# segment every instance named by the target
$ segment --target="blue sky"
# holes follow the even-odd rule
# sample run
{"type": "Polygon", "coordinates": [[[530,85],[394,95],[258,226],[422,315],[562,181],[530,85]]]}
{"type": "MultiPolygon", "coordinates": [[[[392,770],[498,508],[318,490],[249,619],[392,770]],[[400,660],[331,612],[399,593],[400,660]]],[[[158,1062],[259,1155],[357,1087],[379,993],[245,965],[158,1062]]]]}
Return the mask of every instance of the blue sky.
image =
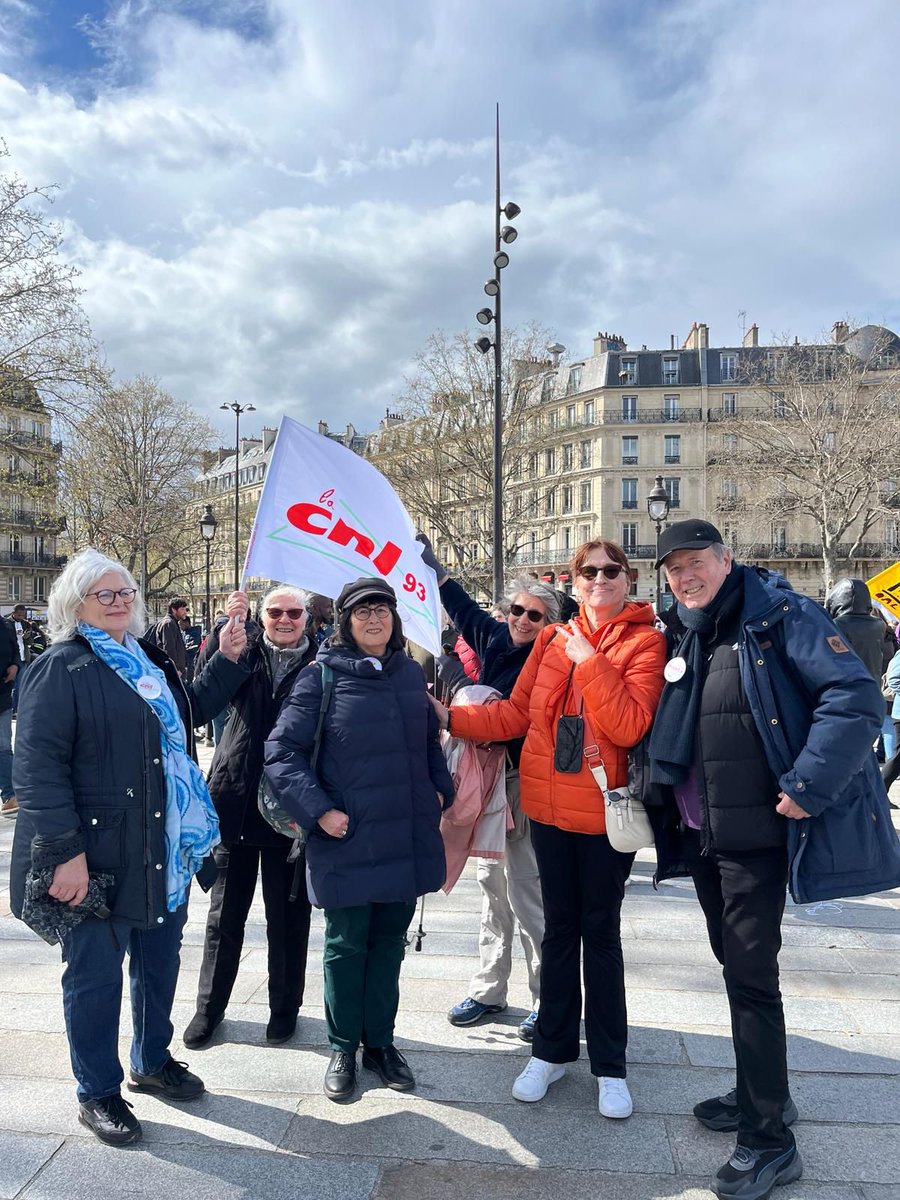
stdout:
{"type": "Polygon", "coordinates": [[[85,306],[119,376],[144,372],[218,421],[221,400],[251,400],[270,423],[284,411],[303,421],[372,427],[393,399],[430,331],[472,330],[492,258],[492,105],[502,103],[504,193],[523,207],[503,291],[507,320],[542,322],[578,361],[599,329],[620,331],[631,345],[661,346],[705,320],[714,345],[734,344],[744,321],[758,322],[762,336],[816,337],[842,318],[900,326],[900,243],[895,232],[900,163],[888,134],[900,109],[900,84],[895,59],[900,13],[896,0],[759,0],[751,6],[720,0],[377,0],[0,0],[0,126],[13,166],[33,184],[59,184],[53,215],[64,224],[67,254],[81,267],[85,306]]]}

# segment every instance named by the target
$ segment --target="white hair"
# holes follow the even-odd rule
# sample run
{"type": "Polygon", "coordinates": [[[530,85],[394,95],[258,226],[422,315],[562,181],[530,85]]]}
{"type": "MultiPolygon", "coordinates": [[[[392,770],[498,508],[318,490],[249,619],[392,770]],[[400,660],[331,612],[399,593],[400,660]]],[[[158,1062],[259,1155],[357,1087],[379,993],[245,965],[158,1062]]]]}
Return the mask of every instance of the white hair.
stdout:
{"type": "Polygon", "coordinates": [[[128,632],[139,638],[145,632],[146,619],[145,606],[135,579],[123,565],[92,548],[87,548],[71,558],[51,587],[48,603],[47,631],[51,643],[74,638],[77,627],[77,611],[87,594],[101,577],[108,573],[115,573],[122,579],[123,586],[134,587],[136,592],[132,605],[128,632]]]}
{"type": "Polygon", "coordinates": [[[295,586],[286,584],[271,588],[262,598],[260,602],[260,613],[264,610],[271,599],[275,596],[289,596],[293,598],[297,605],[305,610],[308,610],[308,602],[309,594],[304,590],[295,586]]]}
{"type": "Polygon", "coordinates": [[[502,603],[503,610],[508,614],[510,605],[514,603],[517,595],[524,594],[538,600],[543,603],[546,609],[548,624],[559,620],[560,614],[560,603],[559,598],[555,591],[547,585],[528,576],[521,576],[514,579],[508,584],[506,594],[502,603]]]}

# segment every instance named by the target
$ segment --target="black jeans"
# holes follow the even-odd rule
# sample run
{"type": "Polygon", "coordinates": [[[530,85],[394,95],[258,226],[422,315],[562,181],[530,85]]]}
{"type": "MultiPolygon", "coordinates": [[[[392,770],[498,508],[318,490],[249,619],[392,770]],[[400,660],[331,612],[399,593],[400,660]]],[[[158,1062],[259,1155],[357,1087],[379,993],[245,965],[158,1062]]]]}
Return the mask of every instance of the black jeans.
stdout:
{"type": "Polygon", "coordinates": [[[243,844],[220,845],[214,852],[220,872],[212,888],[198,992],[197,1011],[216,1017],[221,1015],[227,1007],[239,967],[247,917],[261,872],[267,931],[269,1008],[273,1015],[296,1014],[303,1000],[311,910],[306,890],[302,859],[300,890],[295,902],[289,899],[296,864],[286,862],[290,845],[286,838],[284,846],[262,848],[243,844]]]}
{"type": "Polygon", "coordinates": [[[757,1150],[784,1147],[789,1140],[783,1122],[783,1108],[788,1096],[785,1024],[779,982],[778,958],[788,872],[787,853],[785,847],[738,853],[700,853],[700,840],[696,831],[688,830],[685,836],[686,856],[705,917],[712,951],[722,966],[729,1004],[737,1072],[738,1143],[757,1150]]]}
{"type": "Polygon", "coordinates": [[[533,1042],[533,1056],[554,1063],[574,1062],[579,1055],[582,1002],[582,953],[583,957],[585,1033],[591,1071],[595,1076],[626,1077],[627,1020],[620,926],[620,910],[634,854],[622,854],[612,849],[605,834],[593,835],[573,832],[531,821],[531,834],[539,871],[544,907],[545,929],[542,948],[539,1014],[533,1042]]]}

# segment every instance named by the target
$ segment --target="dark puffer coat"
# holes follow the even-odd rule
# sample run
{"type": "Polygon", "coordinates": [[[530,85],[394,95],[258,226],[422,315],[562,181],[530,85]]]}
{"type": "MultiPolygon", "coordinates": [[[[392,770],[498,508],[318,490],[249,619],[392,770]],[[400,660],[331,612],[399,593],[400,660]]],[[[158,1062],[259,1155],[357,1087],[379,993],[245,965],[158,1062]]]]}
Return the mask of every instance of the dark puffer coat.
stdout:
{"type": "MultiPolygon", "coordinates": [[[[26,875],[31,865],[33,842],[62,863],[85,850],[89,870],[114,873],[116,881],[106,900],[113,915],[145,929],[163,921],[166,912],[165,871],[155,864],[165,864],[165,791],[159,721],[144,700],[97,657],[87,640],[79,637],[53,644],[28,670],[20,694],[14,766],[14,784],[19,805],[11,870],[12,912],[20,914],[26,875]]],[[[218,652],[191,686],[183,684],[172,661],[154,645],[142,640],[141,647],[153,663],[163,669],[183,720],[188,750],[195,758],[193,724],[201,725],[222,709],[248,673],[218,652]]]]}
{"type": "Polygon", "coordinates": [[[301,672],[265,747],[266,773],[283,806],[310,832],[306,852],[310,901],[325,909],[372,903],[409,902],[440,887],[447,871],[439,826],[441,810],[436,793],[445,796],[445,806],[452,801],[453,786],[438,740],[438,723],[429,702],[422,668],[401,652],[395,652],[383,666],[344,646],[322,646],[316,658],[332,668],[334,689],[324,724],[317,774],[309,766],[322,697],[322,674],[317,667],[301,672]],[[348,813],[348,832],[344,838],[331,838],[316,822],[330,808],[348,813]]]}
{"type": "MultiPolygon", "coordinates": [[[[222,842],[227,845],[240,843],[260,847],[284,846],[286,854],[291,843],[267,823],[259,812],[257,798],[263,768],[264,742],[274,725],[282,704],[290,693],[299,671],[313,661],[318,646],[310,640],[307,653],[298,656],[279,681],[277,692],[273,695],[271,665],[260,628],[248,622],[247,633],[250,643],[239,662],[251,673],[231,699],[231,711],[220,742],[216,749],[209,777],[210,792],[219,817],[222,842]]],[[[205,654],[213,653],[218,643],[218,631],[213,631],[204,648],[205,654]]]]}
{"type": "Polygon", "coordinates": [[[885,624],[878,616],[872,613],[872,599],[864,580],[847,578],[837,582],[826,598],[825,608],[848,643],[865,664],[873,678],[880,680],[886,668],[884,664],[885,624]]]}

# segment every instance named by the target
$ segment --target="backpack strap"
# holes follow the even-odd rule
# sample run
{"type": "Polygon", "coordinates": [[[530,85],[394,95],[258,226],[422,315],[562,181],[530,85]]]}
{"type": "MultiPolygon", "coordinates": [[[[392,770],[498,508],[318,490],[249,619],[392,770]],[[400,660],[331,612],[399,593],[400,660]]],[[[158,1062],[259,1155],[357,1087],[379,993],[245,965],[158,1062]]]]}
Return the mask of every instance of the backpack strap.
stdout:
{"type": "Polygon", "coordinates": [[[323,690],[310,763],[312,770],[316,771],[321,745],[323,726],[334,688],[334,677],[332,668],[327,664],[323,662],[319,664],[321,669],[323,690]]]}

